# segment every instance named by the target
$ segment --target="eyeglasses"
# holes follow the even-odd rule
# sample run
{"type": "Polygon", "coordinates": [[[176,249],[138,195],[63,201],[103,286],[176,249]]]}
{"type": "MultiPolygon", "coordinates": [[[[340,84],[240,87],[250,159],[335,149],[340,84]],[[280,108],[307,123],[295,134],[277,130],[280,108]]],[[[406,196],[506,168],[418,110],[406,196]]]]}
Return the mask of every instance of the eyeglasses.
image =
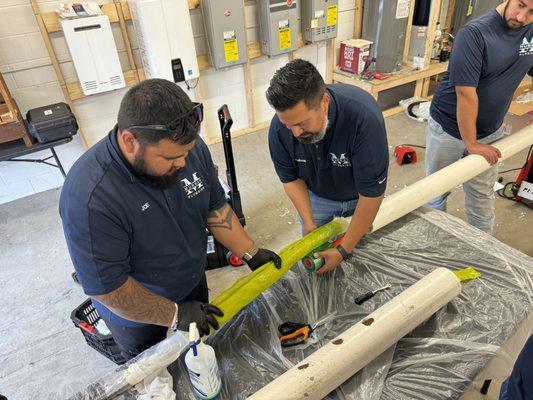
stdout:
{"type": "Polygon", "coordinates": [[[183,131],[187,125],[196,127],[200,125],[203,120],[203,103],[193,103],[194,105],[192,109],[181,115],[176,118],[169,123],[164,125],[136,125],[126,128],[126,130],[130,130],[134,129],[139,130],[153,130],[169,132],[174,132],[176,133],[172,136],[172,140],[177,140],[179,135],[183,133],[183,131]]]}

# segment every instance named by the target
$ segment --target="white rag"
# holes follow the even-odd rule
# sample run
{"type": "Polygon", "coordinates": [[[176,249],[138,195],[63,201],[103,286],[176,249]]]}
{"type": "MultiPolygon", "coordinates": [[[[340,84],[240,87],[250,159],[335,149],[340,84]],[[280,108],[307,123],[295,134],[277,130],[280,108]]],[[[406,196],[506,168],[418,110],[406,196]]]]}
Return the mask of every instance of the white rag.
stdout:
{"type": "Polygon", "coordinates": [[[139,394],[137,398],[139,400],[176,400],[176,395],[173,389],[173,378],[165,367],[164,368],[157,373],[145,378],[143,382],[140,383],[135,387],[139,394]]]}

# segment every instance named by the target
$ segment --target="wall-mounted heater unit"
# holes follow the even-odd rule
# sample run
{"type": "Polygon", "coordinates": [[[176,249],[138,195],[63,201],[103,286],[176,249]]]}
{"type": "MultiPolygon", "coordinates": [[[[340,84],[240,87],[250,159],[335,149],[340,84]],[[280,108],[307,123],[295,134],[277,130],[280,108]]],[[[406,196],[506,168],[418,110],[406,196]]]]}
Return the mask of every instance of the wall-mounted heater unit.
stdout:
{"type": "Polygon", "coordinates": [[[62,29],[84,94],[89,95],[121,88],[126,86],[108,17],[105,15],[61,20],[62,29]]]}

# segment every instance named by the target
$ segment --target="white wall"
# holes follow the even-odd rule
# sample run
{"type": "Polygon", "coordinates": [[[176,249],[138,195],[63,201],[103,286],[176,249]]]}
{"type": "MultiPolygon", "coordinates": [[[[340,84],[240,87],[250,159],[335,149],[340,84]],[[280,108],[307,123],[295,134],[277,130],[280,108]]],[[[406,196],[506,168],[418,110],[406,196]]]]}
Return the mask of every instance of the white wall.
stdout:
{"type": "MultiPolygon", "coordinates": [[[[55,74],[28,0],[0,0],[0,70],[23,114],[29,109],[65,100],[55,74]]],[[[242,65],[221,71],[210,70],[202,71],[199,86],[205,112],[204,136],[211,137],[220,135],[216,110],[224,103],[228,104],[234,120],[234,130],[246,128],[248,124],[244,71],[242,65]]],[[[17,192],[26,195],[61,185],[60,172],[50,167],[21,163],[0,163],[0,203],[17,198],[17,192]]],[[[105,136],[114,125],[121,98],[127,89],[91,96],[75,101],[77,118],[88,142],[91,146],[105,136]]],[[[287,55],[270,58],[264,56],[251,61],[251,75],[254,95],[255,119],[257,123],[270,119],[273,113],[266,101],[264,93],[274,72],[288,61],[287,55]]],[[[74,82],[78,80],[65,40],[61,32],[51,34],[51,40],[67,82],[74,82]]],[[[353,37],[354,24],[354,0],[339,0],[339,32],[338,41],[353,37]]],[[[323,75],[326,70],[326,47],[324,43],[302,47],[295,55],[313,62],[323,75]]],[[[203,28],[201,10],[191,10],[191,17],[197,53],[205,55],[207,47],[203,28]]],[[[76,137],[73,143],[57,148],[59,156],[68,168],[84,149],[76,137]]],[[[258,41],[258,32],[255,1],[246,2],[247,31],[249,42],[258,41]]],[[[111,24],[123,70],[130,69],[124,42],[118,24],[111,24]]],[[[137,65],[141,67],[133,25],[128,21],[128,29],[137,65]]],[[[53,11],[61,1],[40,0],[41,13],[53,11]]],[[[98,4],[112,3],[112,1],[98,0],[98,4]]]]}

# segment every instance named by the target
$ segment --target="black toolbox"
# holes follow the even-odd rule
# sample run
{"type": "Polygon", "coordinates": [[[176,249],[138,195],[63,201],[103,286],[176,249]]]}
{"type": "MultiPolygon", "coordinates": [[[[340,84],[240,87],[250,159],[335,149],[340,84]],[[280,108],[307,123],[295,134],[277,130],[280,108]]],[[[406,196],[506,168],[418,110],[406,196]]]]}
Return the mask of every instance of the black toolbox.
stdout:
{"type": "Polygon", "coordinates": [[[26,115],[26,119],[28,130],[32,136],[40,143],[45,143],[61,139],[72,136],[77,133],[78,125],[76,120],[70,108],[67,104],[61,102],[54,104],[29,110],[26,115]]]}

